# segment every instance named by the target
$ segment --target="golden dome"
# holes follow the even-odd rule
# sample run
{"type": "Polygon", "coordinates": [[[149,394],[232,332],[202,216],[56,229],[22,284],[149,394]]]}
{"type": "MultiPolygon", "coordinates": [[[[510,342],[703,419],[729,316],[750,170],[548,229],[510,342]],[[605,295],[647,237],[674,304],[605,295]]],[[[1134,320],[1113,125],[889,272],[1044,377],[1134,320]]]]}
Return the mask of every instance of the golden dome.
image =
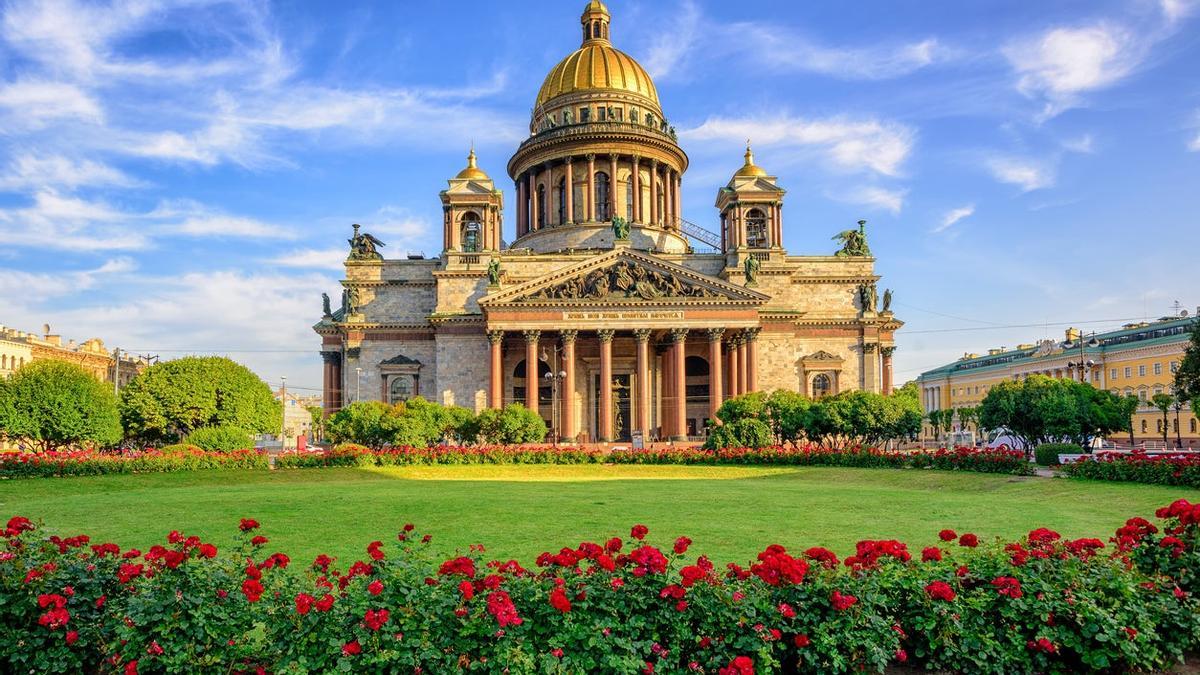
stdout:
{"type": "Polygon", "coordinates": [[[745,160],[745,165],[734,174],[735,177],[763,177],[768,176],[767,172],[763,169],[754,164],[754,158],[749,142],[744,156],[745,160]]]}
{"type": "Polygon", "coordinates": [[[484,180],[490,180],[490,177],[482,170],[477,167],[477,162],[475,153],[472,146],[468,158],[468,166],[458,173],[456,179],[484,180]]]}
{"type": "Polygon", "coordinates": [[[584,39],[581,48],[569,55],[551,70],[539,92],[535,105],[539,107],[557,96],[584,91],[613,90],[640,95],[659,105],[656,88],[646,70],[631,57],[613,47],[609,39],[609,11],[601,0],[590,0],[581,17],[584,34],[584,39]]]}

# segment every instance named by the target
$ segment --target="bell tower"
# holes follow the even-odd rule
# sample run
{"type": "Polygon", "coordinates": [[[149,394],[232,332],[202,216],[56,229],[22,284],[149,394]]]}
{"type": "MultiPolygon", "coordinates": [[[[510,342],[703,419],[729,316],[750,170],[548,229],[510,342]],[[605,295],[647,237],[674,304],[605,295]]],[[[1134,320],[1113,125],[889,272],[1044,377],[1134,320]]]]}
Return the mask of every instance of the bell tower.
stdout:
{"type": "Polygon", "coordinates": [[[775,251],[783,252],[782,241],[782,213],[783,199],[786,191],[777,185],[777,178],[755,164],[753,152],[748,141],[744,158],[744,166],[737,171],[726,186],[719,189],[716,204],[720,215],[722,244],[722,250],[727,254],[750,251],[770,252],[775,251]]]}
{"type": "Polygon", "coordinates": [[[448,181],[449,187],[440,193],[444,214],[444,252],[473,253],[502,250],[502,238],[503,195],[486,172],[478,168],[476,155],[472,146],[468,159],[468,165],[453,178],[448,181]]]}

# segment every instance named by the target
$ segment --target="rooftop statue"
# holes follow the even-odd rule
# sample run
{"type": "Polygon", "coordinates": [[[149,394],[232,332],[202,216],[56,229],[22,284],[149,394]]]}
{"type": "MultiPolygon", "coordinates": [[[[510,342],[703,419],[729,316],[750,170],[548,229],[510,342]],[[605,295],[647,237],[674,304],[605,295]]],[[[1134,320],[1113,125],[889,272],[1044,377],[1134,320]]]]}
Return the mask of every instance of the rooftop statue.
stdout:
{"type": "Polygon", "coordinates": [[[627,220],[618,216],[614,216],[611,221],[615,239],[619,241],[629,240],[630,226],[627,220]]]}
{"type": "Polygon", "coordinates": [[[328,293],[322,293],[323,309],[323,318],[332,318],[331,301],[328,293]]]}
{"type": "Polygon", "coordinates": [[[348,259],[352,261],[382,261],[383,257],[377,249],[386,245],[369,233],[360,233],[360,225],[354,223],[353,228],[354,234],[348,241],[350,245],[350,254],[348,259]]]}
{"type": "Polygon", "coordinates": [[[891,311],[891,307],[893,300],[893,291],[890,289],[886,289],[883,295],[883,302],[882,311],[886,313],[891,311]]]}
{"type": "Polygon", "coordinates": [[[834,254],[838,257],[855,257],[870,256],[871,252],[867,242],[865,230],[866,220],[858,221],[859,229],[843,231],[833,237],[833,241],[840,241],[843,247],[834,254]]]}
{"type": "Polygon", "coordinates": [[[494,257],[490,261],[487,268],[487,274],[490,286],[497,286],[500,284],[501,266],[499,258],[494,257]]]}
{"type": "Polygon", "coordinates": [[[746,280],[746,285],[752,285],[756,284],[757,274],[762,264],[752,255],[746,258],[744,265],[744,272],[746,280]]]}

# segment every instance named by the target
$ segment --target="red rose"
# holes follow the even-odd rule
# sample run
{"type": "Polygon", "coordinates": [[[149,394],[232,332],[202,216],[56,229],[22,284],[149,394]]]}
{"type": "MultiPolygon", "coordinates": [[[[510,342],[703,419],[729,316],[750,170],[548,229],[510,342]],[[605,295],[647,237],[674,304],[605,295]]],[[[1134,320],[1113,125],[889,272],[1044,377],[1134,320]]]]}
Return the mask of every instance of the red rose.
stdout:
{"type": "Polygon", "coordinates": [[[384,589],[383,583],[379,580],[374,580],[367,586],[368,593],[373,596],[377,596],[381,594],[384,589]]]}
{"type": "Polygon", "coordinates": [[[381,609],[377,610],[371,609],[366,611],[364,618],[364,623],[367,628],[371,630],[377,631],[385,624],[389,621],[390,615],[388,609],[381,609]]]}
{"type": "Polygon", "coordinates": [[[385,556],[381,549],[382,545],[382,541],[374,541],[369,544],[367,548],[367,552],[372,559],[378,561],[383,560],[385,556]]]}
{"type": "Polygon", "coordinates": [[[643,540],[648,533],[648,528],[643,525],[639,524],[632,527],[631,532],[631,537],[638,540],[643,540]]]}
{"type": "Polygon", "coordinates": [[[258,547],[264,545],[270,541],[266,536],[257,535],[251,539],[250,543],[254,546],[258,547]]]}
{"type": "Polygon", "coordinates": [[[345,656],[351,656],[360,654],[362,650],[361,646],[357,640],[354,640],[343,645],[342,650],[342,654],[345,656]]]}
{"type": "Polygon", "coordinates": [[[948,584],[942,581],[935,581],[925,586],[925,590],[932,599],[948,602],[955,600],[956,594],[952,587],[948,584]]]}
{"type": "Polygon", "coordinates": [[[65,641],[68,646],[74,645],[78,640],[78,632],[73,630],[67,632],[65,637],[65,641]]]}
{"type": "Polygon", "coordinates": [[[336,599],[330,594],[325,594],[322,598],[315,603],[314,608],[319,612],[328,612],[332,607],[336,599]]]}
{"type": "Polygon", "coordinates": [[[805,634],[799,634],[794,637],[794,642],[795,646],[799,648],[803,648],[809,646],[811,643],[810,637],[805,634]]]}
{"type": "Polygon", "coordinates": [[[947,542],[952,541],[956,539],[958,535],[954,530],[950,529],[944,529],[939,532],[939,538],[943,541],[947,542]]]}
{"type": "Polygon", "coordinates": [[[472,599],[474,595],[474,586],[471,581],[464,580],[458,585],[458,589],[466,602],[472,599]]]}
{"type": "Polygon", "coordinates": [[[557,587],[550,592],[549,600],[549,604],[562,613],[570,612],[572,607],[570,602],[565,593],[561,587],[557,587]]]}
{"type": "Polygon", "coordinates": [[[314,597],[305,593],[299,593],[295,598],[295,606],[298,613],[302,615],[307,615],[311,610],[315,601],[314,597]]]}
{"type": "Polygon", "coordinates": [[[903,649],[897,649],[894,655],[896,661],[900,663],[905,663],[908,659],[907,652],[903,649]]]}
{"type": "Polygon", "coordinates": [[[213,545],[209,543],[202,543],[197,549],[200,556],[204,558],[215,558],[218,552],[217,548],[213,545]]]}
{"type": "Polygon", "coordinates": [[[936,562],[942,560],[942,551],[936,547],[927,547],[922,550],[922,562],[936,562]]]}
{"type": "Polygon", "coordinates": [[[126,664],[124,672],[125,672],[125,675],[138,675],[138,660],[132,660],[126,664]]]}
{"type": "Polygon", "coordinates": [[[240,522],[239,527],[240,531],[247,532],[256,529],[260,527],[259,523],[256,520],[243,518],[240,522]]]}
{"type": "Polygon", "coordinates": [[[689,547],[693,543],[691,539],[685,536],[677,538],[674,544],[674,552],[677,554],[685,554],[689,547]]]}
{"type": "Polygon", "coordinates": [[[834,590],[831,595],[831,606],[837,611],[845,611],[858,602],[858,600],[855,596],[844,594],[837,590],[834,590]]]}
{"type": "Polygon", "coordinates": [[[731,661],[728,666],[719,670],[719,675],[754,675],[753,660],[746,656],[738,656],[731,661]]]}
{"type": "Polygon", "coordinates": [[[157,656],[163,654],[163,650],[161,646],[156,641],[152,641],[148,647],[147,646],[146,652],[148,655],[157,656]]]}
{"type": "Polygon", "coordinates": [[[794,608],[790,605],[786,603],[780,603],[777,608],[781,615],[785,618],[794,618],[796,615],[794,608]]]}
{"type": "Polygon", "coordinates": [[[1007,596],[1014,599],[1022,598],[1023,594],[1020,582],[1017,578],[1001,576],[993,579],[991,583],[997,591],[999,595],[1007,596]]]}
{"type": "Polygon", "coordinates": [[[551,655],[557,658],[562,658],[564,653],[561,648],[555,648],[550,651],[551,655]]]}
{"type": "Polygon", "coordinates": [[[254,603],[259,601],[264,591],[262,584],[257,579],[246,579],[243,583],[241,589],[243,593],[249,602],[254,603]]]}
{"type": "Polygon", "coordinates": [[[975,534],[969,533],[964,533],[959,539],[959,546],[974,548],[978,545],[978,538],[975,534]]]}

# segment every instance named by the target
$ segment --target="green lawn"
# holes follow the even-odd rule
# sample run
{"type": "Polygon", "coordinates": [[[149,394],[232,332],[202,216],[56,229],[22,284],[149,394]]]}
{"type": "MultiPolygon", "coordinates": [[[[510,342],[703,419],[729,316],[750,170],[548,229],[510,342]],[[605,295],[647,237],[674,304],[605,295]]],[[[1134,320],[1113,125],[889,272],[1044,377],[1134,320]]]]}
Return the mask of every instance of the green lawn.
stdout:
{"type": "Polygon", "coordinates": [[[1198,491],[1164,487],[961,473],[861,469],[619,466],[580,466],[493,466],[299,470],[271,472],[212,472],[64,479],[38,479],[0,482],[0,517],[26,515],[65,535],[82,532],[126,546],[148,547],[176,528],[222,544],[229,541],[240,517],[257,517],[275,548],[305,562],[321,551],[345,557],[360,556],[366,544],[375,539],[389,540],[405,522],[414,522],[446,552],[478,542],[486,544],[489,555],[530,562],[540,551],[613,535],[626,537],[632,523],[648,524],[652,537],[664,544],[685,533],[696,541],[693,552],[706,553],[719,562],[748,560],[770,542],[793,548],[824,545],[844,554],[863,538],[899,538],[915,550],[934,541],[938,530],[949,527],[986,536],[1016,537],[1037,526],[1051,527],[1070,537],[1107,537],[1131,515],[1152,516],[1154,508],[1179,498],[1200,499],[1198,491]]]}

